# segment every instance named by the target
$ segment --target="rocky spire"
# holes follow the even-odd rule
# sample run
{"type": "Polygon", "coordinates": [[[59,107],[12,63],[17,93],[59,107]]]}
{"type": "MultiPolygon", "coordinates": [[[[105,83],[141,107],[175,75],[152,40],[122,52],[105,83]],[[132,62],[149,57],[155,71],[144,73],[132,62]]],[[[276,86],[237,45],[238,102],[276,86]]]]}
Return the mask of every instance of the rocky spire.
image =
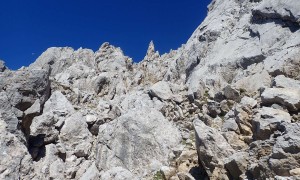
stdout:
{"type": "Polygon", "coordinates": [[[159,52],[157,51],[155,51],[155,47],[153,42],[152,40],[149,44],[149,45],[146,56],[145,55],[144,60],[149,61],[155,60],[156,59],[160,57],[159,52]]]}
{"type": "Polygon", "coordinates": [[[8,68],[5,66],[5,62],[1,60],[0,61],[0,72],[2,72],[6,70],[8,68]]]}

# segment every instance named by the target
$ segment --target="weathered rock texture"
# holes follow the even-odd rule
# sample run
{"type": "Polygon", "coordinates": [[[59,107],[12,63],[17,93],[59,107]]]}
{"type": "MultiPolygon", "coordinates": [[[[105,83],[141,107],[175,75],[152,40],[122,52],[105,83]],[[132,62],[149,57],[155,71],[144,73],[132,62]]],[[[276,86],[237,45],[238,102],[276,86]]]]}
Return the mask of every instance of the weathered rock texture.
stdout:
{"type": "Polygon", "coordinates": [[[124,55],[121,49],[105,43],[95,52],[89,49],[49,48],[31,65],[15,71],[10,70],[0,60],[0,179],[79,179],[83,180],[110,179],[130,180],[135,179],[293,179],[300,178],[300,54],[300,1],[294,0],[213,0],[208,8],[208,16],[183,46],[166,54],[161,55],[155,50],[154,43],[150,43],[147,53],[144,59],[138,63],[133,63],[131,58],[124,55]]]}

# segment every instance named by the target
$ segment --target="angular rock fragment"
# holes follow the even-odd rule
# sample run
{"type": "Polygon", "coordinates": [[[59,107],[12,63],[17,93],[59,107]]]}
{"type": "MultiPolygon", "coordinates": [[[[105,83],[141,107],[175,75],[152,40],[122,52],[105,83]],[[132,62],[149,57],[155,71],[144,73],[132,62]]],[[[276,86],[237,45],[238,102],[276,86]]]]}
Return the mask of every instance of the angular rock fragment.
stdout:
{"type": "Polygon", "coordinates": [[[239,91],[233,88],[229,85],[227,86],[223,89],[224,93],[224,96],[228,99],[233,100],[237,102],[239,102],[241,100],[240,93],[239,91]]]}
{"type": "Polygon", "coordinates": [[[276,77],[275,78],[273,82],[273,86],[277,87],[278,88],[289,88],[300,89],[300,81],[285,77],[284,75],[280,75],[276,77]]]}
{"type": "Polygon", "coordinates": [[[264,107],[260,109],[253,120],[253,130],[254,136],[258,141],[258,139],[262,140],[269,139],[271,135],[272,134],[277,130],[279,130],[280,126],[281,123],[286,122],[291,122],[291,117],[288,113],[281,110],[271,108],[267,107],[264,107]]]}
{"type": "Polygon", "coordinates": [[[196,137],[196,145],[199,159],[201,163],[206,170],[207,174],[211,177],[215,176],[216,177],[226,174],[226,169],[224,172],[224,165],[225,159],[231,156],[235,151],[221,134],[215,129],[209,127],[205,125],[202,121],[198,120],[194,120],[194,125],[196,137]]]}
{"type": "Polygon", "coordinates": [[[262,99],[262,103],[267,105],[270,104],[279,104],[284,106],[288,108],[288,110],[293,111],[295,111],[300,110],[300,89],[284,88],[268,88],[262,93],[261,97],[262,99]]]}
{"type": "Polygon", "coordinates": [[[286,122],[281,125],[285,128],[284,134],[276,139],[276,143],[273,148],[272,153],[270,157],[269,163],[271,170],[275,172],[277,174],[275,175],[286,176],[290,176],[292,175],[290,171],[291,170],[298,168],[300,165],[299,159],[300,157],[300,123],[296,123],[290,124],[286,122]]]}
{"type": "Polygon", "coordinates": [[[150,88],[149,93],[152,95],[150,96],[156,97],[163,100],[169,100],[171,99],[173,94],[168,83],[164,81],[161,81],[155,84],[150,88]]]}
{"type": "Polygon", "coordinates": [[[238,152],[227,158],[225,162],[225,166],[228,170],[231,176],[235,179],[239,179],[242,174],[246,173],[247,168],[247,164],[248,164],[247,160],[249,157],[248,153],[244,152],[238,152]]]}

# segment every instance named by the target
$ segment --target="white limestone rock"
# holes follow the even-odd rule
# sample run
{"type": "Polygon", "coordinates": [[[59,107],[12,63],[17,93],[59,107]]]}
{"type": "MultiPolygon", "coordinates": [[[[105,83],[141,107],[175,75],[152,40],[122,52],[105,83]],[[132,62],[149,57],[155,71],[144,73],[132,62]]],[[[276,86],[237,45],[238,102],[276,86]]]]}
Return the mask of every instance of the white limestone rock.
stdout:
{"type": "Polygon", "coordinates": [[[74,110],[73,106],[67,99],[60,91],[54,91],[51,96],[47,102],[45,103],[44,108],[44,112],[51,112],[59,116],[65,116],[74,112],[74,110]]]}
{"type": "Polygon", "coordinates": [[[280,0],[275,2],[270,0],[265,0],[257,7],[254,9],[256,16],[262,16],[266,18],[273,19],[279,19],[287,21],[290,21],[299,24],[300,22],[300,12],[299,14],[300,8],[299,9],[300,3],[292,0],[280,0]]]}
{"type": "Polygon", "coordinates": [[[66,146],[66,150],[75,155],[78,157],[87,157],[89,156],[91,152],[92,142],[92,134],[89,132],[88,127],[81,113],[75,113],[66,119],[64,124],[60,132],[59,137],[60,141],[66,146]]]}
{"type": "Polygon", "coordinates": [[[94,162],[86,171],[81,177],[80,180],[98,180],[100,176],[100,173],[95,164],[94,162]]]}
{"type": "Polygon", "coordinates": [[[148,61],[157,60],[160,56],[158,51],[155,51],[155,49],[153,41],[151,41],[148,48],[146,55],[144,58],[144,60],[148,61]]]}
{"type": "Polygon", "coordinates": [[[125,69],[132,63],[129,57],[126,57],[121,49],[113,46],[106,42],[102,44],[98,51],[95,52],[95,61],[97,69],[101,72],[118,71],[122,71],[125,69]]]}
{"type": "Polygon", "coordinates": [[[263,92],[261,96],[263,105],[264,104],[278,104],[282,105],[286,107],[291,111],[296,111],[300,109],[300,89],[286,88],[268,88],[263,92]]]}
{"type": "Polygon", "coordinates": [[[278,88],[289,88],[300,89],[300,81],[285,77],[284,75],[280,75],[276,77],[275,78],[273,82],[273,86],[277,87],[278,88]]]}
{"type": "Polygon", "coordinates": [[[118,180],[126,180],[133,179],[131,180],[135,180],[139,179],[135,177],[134,176],[129,170],[125,169],[122,167],[115,167],[111,169],[102,173],[101,172],[101,176],[100,179],[105,180],[109,180],[113,179],[118,180]]]}
{"type": "Polygon", "coordinates": [[[273,148],[272,153],[270,156],[269,165],[272,170],[277,174],[275,175],[286,176],[290,176],[292,175],[290,171],[291,170],[298,168],[300,164],[298,160],[300,155],[300,138],[299,133],[300,127],[299,123],[295,123],[291,124],[287,123],[283,123],[282,125],[284,128],[284,134],[276,139],[276,143],[273,148]]]}
{"type": "Polygon", "coordinates": [[[188,41],[178,49],[162,55],[156,51],[153,42],[150,43],[146,56],[140,63],[132,63],[132,59],[124,55],[121,49],[104,42],[96,53],[89,49],[49,48],[29,68],[23,67],[16,71],[8,70],[0,60],[0,147],[0,179],[151,179],[152,175],[163,167],[175,171],[171,179],[194,179],[187,172],[176,175],[176,169],[184,169],[188,172],[187,165],[176,167],[175,156],[171,149],[181,143],[181,134],[187,141],[186,148],[197,149],[200,161],[211,179],[247,178],[244,172],[256,179],[290,178],[297,175],[299,153],[298,112],[300,108],[299,86],[300,74],[300,45],[299,2],[294,0],[254,0],[248,1],[224,0],[213,0],[208,9],[208,16],[194,32],[188,41]],[[193,127],[191,120],[198,116],[207,124],[197,120],[194,123],[196,134],[196,148],[192,145],[193,137],[189,132],[193,127]],[[210,101],[216,93],[221,96],[215,96],[218,103],[210,101]],[[226,114],[223,122],[219,116],[226,114]],[[216,118],[208,117],[208,113],[216,118]]]}
{"type": "Polygon", "coordinates": [[[267,107],[264,107],[260,109],[259,108],[258,113],[253,120],[253,124],[254,136],[256,139],[265,140],[270,138],[271,134],[272,134],[277,130],[279,129],[281,123],[286,122],[292,123],[291,122],[291,118],[290,114],[284,111],[267,107]]]}
{"type": "Polygon", "coordinates": [[[45,137],[44,142],[48,143],[51,142],[55,142],[58,138],[59,132],[56,127],[55,125],[59,120],[59,119],[55,117],[50,113],[45,113],[41,115],[34,118],[30,127],[30,134],[31,136],[36,137],[39,135],[45,135],[45,137]]]}
{"type": "Polygon", "coordinates": [[[165,165],[168,165],[168,156],[172,148],[176,146],[180,142],[181,138],[178,129],[165,119],[160,112],[152,108],[144,108],[140,109],[133,109],[115,120],[109,123],[104,124],[99,127],[99,133],[98,135],[96,156],[97,162],[97,167],[100,169],[108,170],[114,167],[122,167],[129,170],[137,177],[143,177],[143,175],[150,173],[150,166],[153,161],[158,161],[165,165]]]}
{"type": "Polygon", "coordinates": [[[198,154],[199,159],[201,163],[204,167],[209,177],[220,176],[226,174],[225,168],[224,166],[225,158],[229,157],[230,155],[234,154],[235,151],[226,140],[216,129],[206,126],[203,122],[198,119],[196,119],[195,121],[194,119],[194,124],[196,139],[196,146],[198,154]]]}
{"type": "Polygon", "coordinates": [[[246,96],[244,96],[241,100],[241,104],[245,106],[250,106],[248,107],[255,108],[256,107],[258,103],[257,100],[254,99],[246,96]]]}
{"type": "Polygon", "coordinates": [[[39,114],[41,110],[41,106],[40,101],[38,98],[31,107],[24,112],[26,116],[27,115],[30,115],[39,114]]]}
{"type": "MultiPolygon", "coordinates": [[[[0,179],[7,180],[16,179],[20,179],[20,178],[25,175],[21,172],[23,171],[22,161],[25,156],[29,154],[26,147],[15,135],[10,133],[6,129],[7,124],[4,122],[2,118],[0,118],[0,179]]],[[[31,164],[27,164],[27,166],[31,166],[31,164]]]]}
{"type": "Polygon", "coordinates": [[[170,100],[172,98],[173,94],[170,87],[168,83],[164,81],[161,81],[156,83],[150,88],[149,93],[154,97],[156,97],[163,100],[170,100]]]}

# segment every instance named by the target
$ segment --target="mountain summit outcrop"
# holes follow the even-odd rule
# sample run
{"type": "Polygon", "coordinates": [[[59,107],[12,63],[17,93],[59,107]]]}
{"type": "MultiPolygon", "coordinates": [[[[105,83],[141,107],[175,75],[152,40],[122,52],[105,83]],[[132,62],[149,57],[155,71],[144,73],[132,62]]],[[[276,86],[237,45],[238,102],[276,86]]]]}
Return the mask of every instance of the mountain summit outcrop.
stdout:
{"type": "Polygon", "coordinates": [[[161,179],[182,180],[209,179],[300,179],[300,1],[292,0],[213,0],[208,7],[208,15],[186,43],[179,48],[162,55],[155,51],[154,42],[150,43],[146,56],[141,62],[135,63],[119,48],[105,42],[96,52],[91,50],[53,47],[48,49],[33,63],[16,71],[9,70],[5,65],[4,61],[0,61],[0,179],[8,180],[15,179],[56,179],[104,180],[161,179]]]}

